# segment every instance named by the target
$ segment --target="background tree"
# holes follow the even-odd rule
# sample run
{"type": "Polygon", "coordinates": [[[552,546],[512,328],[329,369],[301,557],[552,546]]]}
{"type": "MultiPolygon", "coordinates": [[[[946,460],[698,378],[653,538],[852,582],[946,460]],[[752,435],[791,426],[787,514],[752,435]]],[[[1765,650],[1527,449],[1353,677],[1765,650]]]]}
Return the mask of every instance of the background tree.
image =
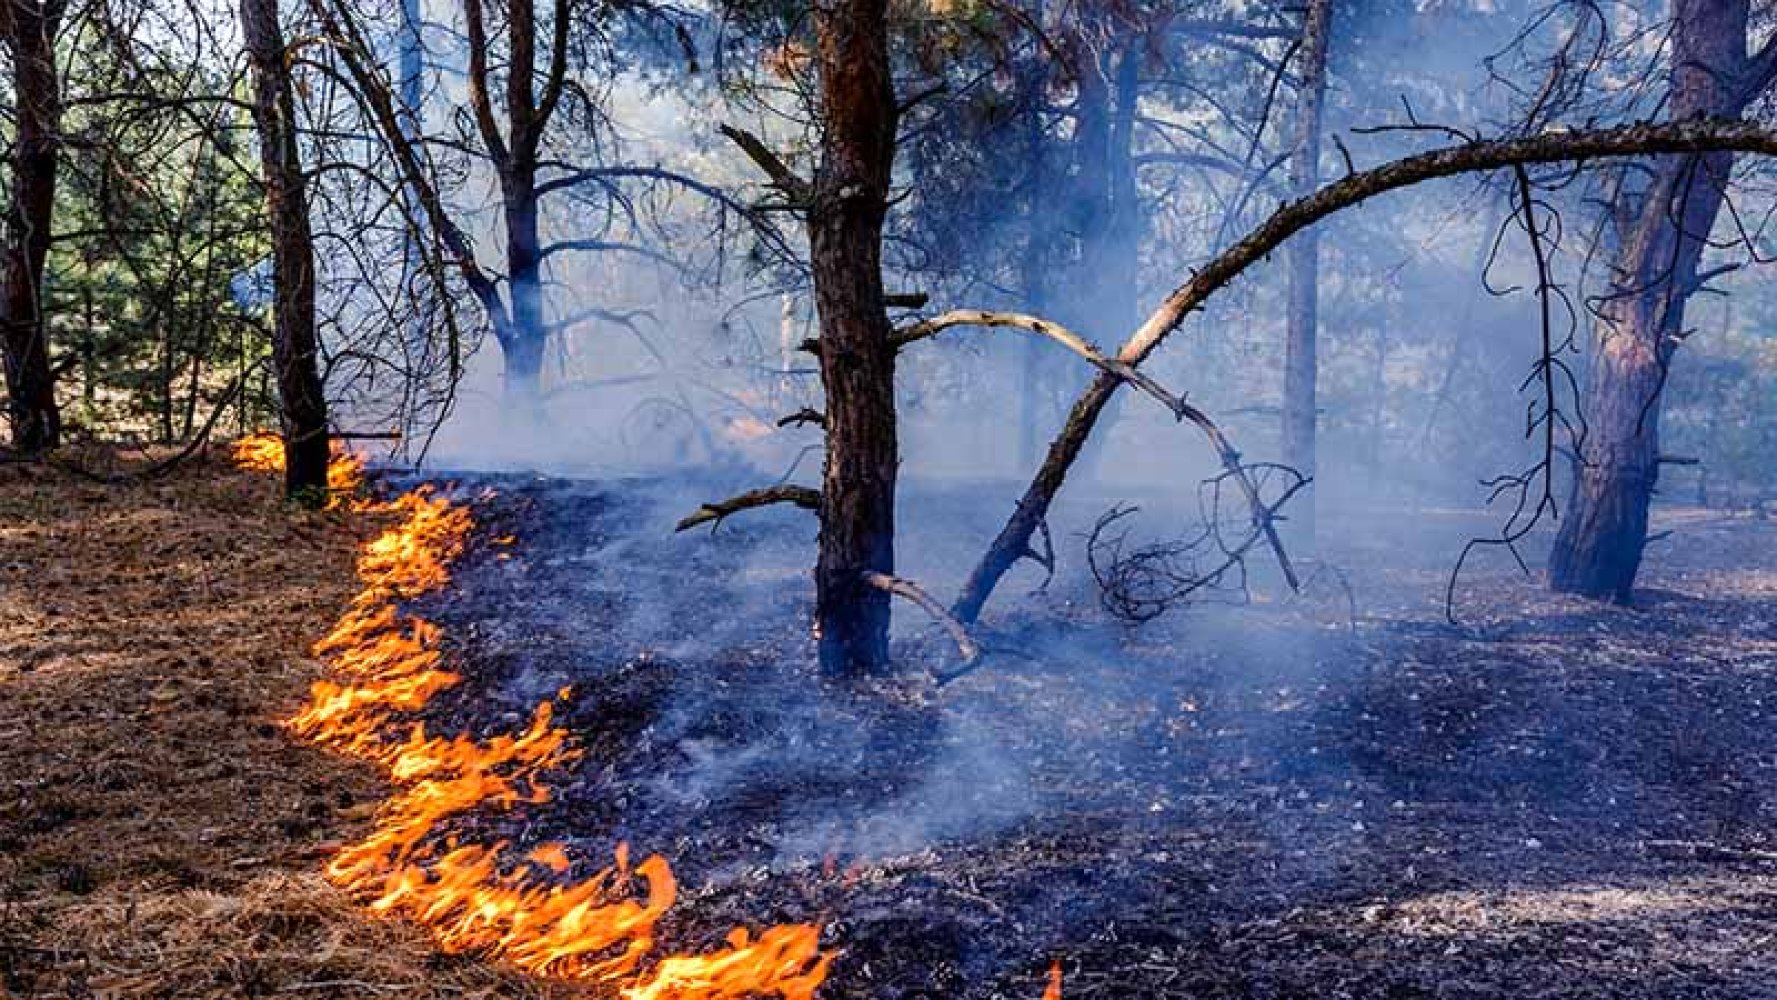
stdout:
{"type": "MultiPolygon", "coordinates": [[[[1648,513],[1660,467],[1659,428],[1664,385],[1676,349],[1691,332],[1685,324],[1685,304],[1708,280],[1699,268],[1728,190],[1735,155],[1725,151],[1660,158],[1644,190],[1635,194],[1610,269],[1610,287],[1597,309],[1595,348],[1583,398],[1585,430],[1578,443],[1579,463],[1573,497],[1550,556],[1550,584],[1555,590],[1626,602],[1630,598],[1647,538],[1648,513]]],[[[1777,68],[1777,41],[1749,55],[1750,3],[1746,0],[1677,0],[1672,9],[1667,102],[1669,120],[1736,119],[1769,87],[1777,68]]]]}
{"type": "Polygon", "coordinates": [[[305,181],[297,135],[296,108],[287,53],[279,23],[277,0],[241,0],[241,29],[252,71],[254,120],[259,134],[267,218],[270,230],[274,291],[273,320],[273,354],[285,442],[285,486],[288,497],[310,506],[322,506],[327,498],[327,469],[329,458],[328,409],[319,367],[315,319],[315,265],[305,181]]]}
{"type": "Polygon", "coordinates": [[[63,0],[7,0],[0,4],[0,36],[11,62],[14,130],[9,166],[9,196],[3,240],[0,244],[0,330],[4,335],[4,357],[14,449],[29,454],[55,449],[61,438],[61,420],[50,363],[44,287],[45,263],[52,242],[58,161],[61,149],[63,108],[57,47],[65,6],[63,0]]]}

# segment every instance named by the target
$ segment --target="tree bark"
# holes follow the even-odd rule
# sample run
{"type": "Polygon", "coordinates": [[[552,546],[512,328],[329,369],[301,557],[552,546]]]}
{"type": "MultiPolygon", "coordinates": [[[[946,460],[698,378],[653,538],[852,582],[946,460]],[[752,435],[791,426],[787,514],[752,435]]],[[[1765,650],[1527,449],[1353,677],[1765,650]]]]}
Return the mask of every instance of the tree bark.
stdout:
{"type": "Polygon", "coordinates": [[[0,28],[13,65],[15,136],[11,156],[11,190],[0,262],[0,318],[13,447],[21,453],[34,454],[52,450],[60,444],[61,419],[55,396],[42,294],[45,263],[51,242],[62,112],[59,75],[55,61],[55,42],[64,8],[63,0],[0,0],[0,28]]]}
{"type": "Polygon", "coordinates": [[[889,593],[868,584],[867,573],[894,574],[894,509],[898,454],[894,385],[895,351],[883,298],[881,240],[895,147],[897,113],[887,48],[886,0],[839,0],[814,8],[824,112],[821,158],[808,217],[816,305],[820,324],[820,364],[826,399],[826,449],[816,581],[816,624],[821,667],[830,674],[853,675],[883,671],[888,665],[889,593]]]}
{"type": "MultiPolygon", "coordinates": [[[[1724,197],[1735,154],[1724,152],[1661,157],[1629,236],[1615,254],[1611,293],[1599,316],[1595,349],[1581,406],[1587,424],[1572,498],[1551,551],[1549,575],[1552,590],[1627,603],[1630,599],[1645,545],[1649,510],[1658,477],[1659,425],[1664,381],[1672,355],[1685,335],[1684,316],[1688,296],[1698,288],[1699,265],[1724,197]]],[[[1674,121],[1740,117],[1750,99],[1752,64],[1747,51],[1749,0],[1682,0],[1675,4],[1671,56],[1669,114],[1674,121]]]]}
{"type": "Polygon", "coordinates": [[[501,344],[504,352],[506,389],[510,401],[521,407],[534,405],[541,391],[541,373],[546,343],[538,220],[538,206],[535,184],[536,161],[533,156],[524,162],[513,161],[503,182],[507,244],[507,264],[510,286],[510,326],[501,344]]]}
{"type": "MultiPolygon", "coordinates": [[[[1319,234],[1312,226],[1289,243],[1288,251],[1287,327],[1282,408],[1283,461],[1309,480],[1316,476],[1317,460],[1318,290],[1319,234]]],[[[1310,0],[1306,11],[1301,44],[1300,85],[1295,115],[1295,134],[1290,167],[1290,185],[1294,198],[1308,197],[1319,185],[1319,166],[1332,0],[1310,0]]],[[[1315,535],[1315,510],[1318,491],[1312,483],[1291,509],[1289,536],[1295,546],[1312,546],[1315,535]]]]}
{"type": "MultiPolygon", "coordinates": [[[[1169,295],[1118,351],[1117,361],[1138,366],[1194,311],[1221,288],[1314,222],[1381,194],[1439,178],[1521,164],[1582,161],[1591,159],[1669,153],[1744,151],[1777,156],[1777,133],[1748,123],[1703,120],[1543,134],[1511,139],[1472,142],[1417,154],[1349,175],[1304,198],[1281,207],[1245,237],[1199,269],[1169,295]]],[[[1008,521],[975,566],[953,610],[964,623],[974,622],[1000,579],[1029,549],[1029,543],[1104,409],[1122,382],[1117,375],[1106,373],[1098,376],[1074,405],[1062,431],[1051,444],[1044,461],[1008,521]]]]}
{"type": "Polygon", "coordinates": [[[286,451],[285,489],[288,497],[307,506],[326,504],[329,449],[326,400],[319,369],[315,311],[314,253],[296,127],[295,104],[276,0],[241,0],[240,13],[242,32],[253,73],[253,115],[260,139],[260,154],[272,248],[275,293],[273,351],[286,451]]]}

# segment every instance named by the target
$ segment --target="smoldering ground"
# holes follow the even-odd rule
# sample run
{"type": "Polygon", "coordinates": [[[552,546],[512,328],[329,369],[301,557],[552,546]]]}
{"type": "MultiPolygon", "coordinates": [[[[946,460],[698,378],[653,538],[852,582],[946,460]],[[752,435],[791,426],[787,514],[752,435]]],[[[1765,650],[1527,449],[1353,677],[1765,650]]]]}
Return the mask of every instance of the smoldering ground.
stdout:
{"type": "MultiPolygon", "coordinates": [[[[1035,595],[1036,572],[1013,581],[981,633],[998,651],[980,671],[941,689],[916,678],[955,659],[947,637],[904,608],[898,652],[910,679],[838,687],[818,677],[807,632],[812,518],[791,508],[754,512],[711,533],[672,535],[672,521],[728,482],[466,477],[462,489],[498,491],[476,505],[483,536],[515,535],[514,545],[474,547],[431,607],[469,680],[435,709],[470,729],[573,684],[566,720],[587,752],[549,803],[479,820],[522,844],[561,839],[582,865],[600,866],[620,840],[671,859],[689,901],[668,922],[674,938],[711,942],[739,922],[818,920],[843,953],[827,996],[1035,996],[1048,955],[1066,955],[1077,996],[1323,996],[1329,982],[1350,996],[1768,996],[1769,956],[1757,943],[1776,892],[1769,834],[1777,777],[1766,739],[1777,638],[1767,609],[1777,584],[1772,528],[1742,519],[1689,520],[1646,609],[1616,612],[1552,600],[1503,566],[1482,566],[1463,588],[1464,626],[1443,623],[1439,598],[1450,549],[1477,526],[1473,514],[1424,512],[1411,538],[1400,514],[1324,515],[1336,554],[1363,594],[1355,630],[1341,602],[1284,602],[1266,582],[1250,607],[1196,606],[1133,629],[1107,621],[1079,564],[1077,532],[1101,498],[1085,498],[1056,526],[1065,572],[1035,595]],[[1750,545],[1765,554],[1731,572],[1723,566],[1750,545]]],[[[902,510],[909,543],[947,552],[995,526],[989,488],[911,484],[902,510]]],[[[1154,506],[1143,513],[1161,524],[1186,512],[1154,506]]]]}

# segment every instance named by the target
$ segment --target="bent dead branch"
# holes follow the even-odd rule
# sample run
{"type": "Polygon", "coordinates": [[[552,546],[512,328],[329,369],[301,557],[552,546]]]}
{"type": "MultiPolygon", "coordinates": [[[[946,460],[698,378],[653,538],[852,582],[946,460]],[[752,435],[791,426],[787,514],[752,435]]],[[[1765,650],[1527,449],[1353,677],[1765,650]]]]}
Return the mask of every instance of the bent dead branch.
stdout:
{"type": "MultiPolygon", "coordinates": [[[[1130,366],[1140,365],[1190,314],[1221,289],[1306,227],[1376,196],[1435,179],[1520,165],[1581,162],[1589,160],[1658,154],[1733,151],[1777,156],[1777,131],[1741,121],[1700,119],[1658,124],[1640,123],[1615,128],[1544,133],[1528,137],[1471,141],[1418,154],[1350,174],[1307,197],[1282,206],[1244,238],[1206,264],[1170,294],[1119,350],[1114,360],[1130,366]]],[[[974,622],[1001,578],[1028,548],[1028,543],[1123,378],[1105,370],[1077,400],[1010,519],[976,565],[952,611],[961,621],[974,622]]]]}
{"type": "MultiPolygon", "coordinates": [[[[1205,481],[1199,494],[1202,522],[1195,533],[1185,538],[1129,547],[1126,520],[1140,510],[1132,506],[1115,506],[1098,520],[1089,535],[1086,550],[1089,569],[1100,590],[1101,603],[1110,614],[1130,623],[1143,623],[1194,599],[1201,592],[1233,589],[1244,598],[1247,593],[1247,556],[1261,541],[1274,542],[1266,531],[1280,512],[1310,481],[1292,468],[1267,463],[1223,472],[1205,481]],[[1238,535],[1229,536],[1221,514],[1223,484],[1232,480],[1244,488],[1250,483],[1262,494],[1266,479],[1282,483],[1272,501],[1261,500],[1238,535]]],[[[1291,569],[1284,563],[1295,591],[1301,593],[1291,569]]]]}
{"type": "MultiPolygon", "coordinates": [[[[1166,407],[1177,420],[1190,421],[1207,437],[1226,475],[1238,484],[1247,502],[1256,536],[1264,539],[1274,554],[1280,569],[1292,591],[1299,589],[1299,578],[1275,528],[1275,508],[1263,503],[1259,487],[1242,461],[1242,456],[1218,425],[1205,412],[1188,402],[1183,394],[1175,394],[1131,364],[1106,356],[1084,337],[1059,324],[1025,314],[976,310],[954,310],[897,330],[892,341],[897,349],[957,326],[1022,329],[1054,340],[1100,369],[1104,376],[1128,382],[1166,407]]],[[[1018,558],[1033,555],[1028,533],[1020,545],[1018,558]]]]}
{"type": "Polygon", "coordinates": [[[789,504],[809,510],[819,510],[821,498],[820,491],[804,486],[782,484],[746,492],[727,500],[703,504],[698,510],[679,521],[674,532],[682,532],[705,523],[718,523],[725,518],[741,511],[778,504],[789,504]]]}
{"type": "Polygon", "coordinates": [[[966,626],[946,611],[941,603],[912,581],[880,572],[866,572],[862,578],[871,586],[907,600],[918,606],[943,626],[957,645],[964,667],[972,666],[981,658],[983,651],[966,626]]]}

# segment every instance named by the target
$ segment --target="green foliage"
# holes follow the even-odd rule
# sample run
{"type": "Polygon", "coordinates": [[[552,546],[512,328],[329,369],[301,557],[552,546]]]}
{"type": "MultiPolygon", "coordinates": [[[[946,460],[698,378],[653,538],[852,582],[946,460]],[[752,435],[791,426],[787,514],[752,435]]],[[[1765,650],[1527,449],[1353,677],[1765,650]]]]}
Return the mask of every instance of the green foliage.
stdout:
{"type": "Polygon", "coordinates": [[[262,378],[253,373],[270,349],[261,319],[238,305],[232,288],[267,252],[250,118],[228,100],[234,87],[228,66],[173,65],[177,53],[160,53],[138,41],[136,48],[64,45],[69,103],[63,131],[80,139],[64,146],[59,166],[55,243],[48,264],[44,290],[52,353],[68,423],[98,436],[170,443],[186,440],[207,422],[214,408],[232,399],[236,411],[223,426],[252,427],[271,411],[262,378]],[[83,94],[131,95],[79,101],[83,94]]]}

